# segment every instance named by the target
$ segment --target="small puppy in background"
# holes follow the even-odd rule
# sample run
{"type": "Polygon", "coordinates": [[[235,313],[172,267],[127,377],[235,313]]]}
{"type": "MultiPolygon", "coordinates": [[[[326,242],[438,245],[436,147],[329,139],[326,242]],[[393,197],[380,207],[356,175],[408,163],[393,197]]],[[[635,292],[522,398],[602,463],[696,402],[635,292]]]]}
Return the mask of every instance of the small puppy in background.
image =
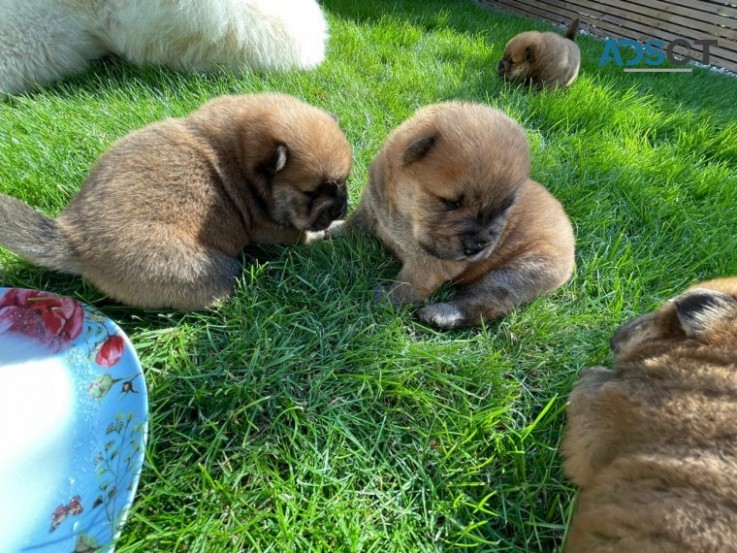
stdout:
{"type": "Polygon", "coordinates": [[[483,105],[456,101],[424,107],[391,134],[369,168],[369,181],[363,191],[359,205],[346,223],[348,229],[357,228],[376,235],[403,263],[396,285],[386,292],[393,304],[422,302],[447,281],[460,288],[453,302],[430,304],[419,310],[419,318],[442,329],[473,325],[503,316],[515,307],[562,285],[571,276],[574,259],[574,238],[571,224],[560,203],[543,186],[529,179],[530,163],[527,139],[520,126],[501,112],[483,105]]]}
{"type": "Polygon", "coordinates": [[[160,64],[174,69],[211,72],[226,67],[235,71],[303,69],[313,68],[324,60],[328,30],[327,23],[316,0],[0,0],[0,94],[15,94],[83,70],[90,61],[111,53],[119,55],[136,64],[160,64]]]}
{"type": "Polygon", "coordinates": [[[567,426],[562,447],[566,473],[580,489],[565,548],[566,553],[724,553],[737,551],[737,277],[706,282],[681,294],[652,313],[639,317],[621,327],[613,337],[614,369],[595,367],[583,372],[570,397],[567,426]]]}
{"type": "Polygon", "coordinates": [[[579,20],[575,18],[562,36],[552,32],[529,31],[518,34],[506,44],[503,58],[498,65],[498,74],[508,81],[515,83],[532,84],[539,90],[545,88],[562,88],[570,86],[577,77],[580,65],[580,50],[575,41],[579,20]]]}
{"type": "Polygon", "coordinates": [[[230,294],[242,267],[235,256],[249,243],[292,244],[321,237],[333,221],[344,216],[347,202],[346,182],[352,163],[351,148],[332,115],[292,97],[278,93],[217,97],[186,118],[164,120],[134,132],[116,142],[98,161],[79,192],[57,219],[47,218],[16,199],[0,194],[0,244],[40,266],[83,276],[111,297],[129,305],[150,308],[203,309],[230,294]]]}

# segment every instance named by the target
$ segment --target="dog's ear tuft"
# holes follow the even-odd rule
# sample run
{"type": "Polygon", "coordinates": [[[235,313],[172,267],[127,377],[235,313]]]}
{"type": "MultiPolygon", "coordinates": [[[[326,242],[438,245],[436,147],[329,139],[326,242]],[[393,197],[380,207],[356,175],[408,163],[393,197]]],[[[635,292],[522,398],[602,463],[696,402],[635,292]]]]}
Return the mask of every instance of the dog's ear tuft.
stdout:
{"type": "Polygon", "coordinates": [[[534,62],[535,56],[532,48],[528,46],[525,50],[524,56],[526,61],[530,63],[534,62]]]}
{"type": "Polygon", "coordinates": [[[416,139],[408,146],[403,155],[402,162],[407,165],[414,163],[425,157],[435,144],[437,139],[437,135],[431,135],[416,139]]]}
{"type": "Polygon", "coordinates": [[[678,319],[687,337],[699,339],[723,323],[737,317],[737,299],[730,295],[722,292],[701,288],[697,288],[688,291],[674,299],[678,319]]]}
{"type": "Polygon", "coordinates": [[[286,145],[279,143],[274,149],[271,154],[259,167],[260,171],[269,176],[272,176],[282,170],[286,166],[288,154],[288,149],[286,145]]]}

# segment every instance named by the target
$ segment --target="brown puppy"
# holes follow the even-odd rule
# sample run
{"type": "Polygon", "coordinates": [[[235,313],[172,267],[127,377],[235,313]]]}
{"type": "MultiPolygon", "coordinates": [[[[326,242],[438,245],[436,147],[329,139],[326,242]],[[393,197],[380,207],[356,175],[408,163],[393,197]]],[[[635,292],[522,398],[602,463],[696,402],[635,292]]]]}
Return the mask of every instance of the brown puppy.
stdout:
{"type": "Polygon", "coordinates": [[[509,41],[505,47],[504,56],[498,66],[498,74],[507,80],[515,83],[532,84],[538,89],[547,88],[561,88],[570,86],[577,77],[580,65],[580,49],[574,41],[580,20],[575,19],[566,30],[563,36],[550,32],[529,31],[518,34],[509,41]]]}
{"type": "Polygon", "coordinates": [[[620,328],[612,340],[615,362],[614,370],[597,367],[586,370],[571,394],[563,450],[566,474],[581,488],[565,548],[568,553],[636,553],[737,552],[737,277],[706,282],[671,300],[655,312],[636,319],[620,328]]]}
{"type": "Polygon", "coordinates": [[[447,281],[459,285],[460,291],[452,302],[430,304],[419,311],[420,319],[439,327],[449,328],[476,324],[502,316],[519,304],[530,301],[541,293],[561,286],[571,276],[574,253],[574,239],[571,224],[562,207],[541,185],[529,179],[530,164],[528,143],[521,127],[499,111],[479,104],[450,102],[422,108],[393,132],[370,166],[369,178],[358,207],[347,222],[348,227],[356,227],[377,235],[403,263],[396,286],[387,292],[392,303],[421,302],[447,281]]]}
{"type": "Polygon", "coordinates": [[[173,307],[184,310],[205,308],[230,293],[242,268],[235,256],[249,243],[289,244],[303,242],[344,215],[347,201],[346,182],[352,162],[350,145],[332,116],[295,98],[279,94],[217,97],[186,118],[167,120],[150,125],[119,140],[99,160],[80,191],[56,220],[45,217],[18,200],[0,194],[0,244],[39,265],[81,275],[113,298],[130,305],[153,308],[173,307]]]}

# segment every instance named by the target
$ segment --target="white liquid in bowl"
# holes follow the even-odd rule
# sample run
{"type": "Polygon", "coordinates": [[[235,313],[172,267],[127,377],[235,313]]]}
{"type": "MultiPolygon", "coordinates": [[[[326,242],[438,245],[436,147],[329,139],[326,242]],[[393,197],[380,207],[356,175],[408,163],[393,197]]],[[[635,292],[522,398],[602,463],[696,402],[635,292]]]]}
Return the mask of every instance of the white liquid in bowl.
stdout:
{"type": "Polygon", "coordinates": [[[14,335],[10,338],[0,335],[0,439],[0,518],[2,529],[0,533],[0,552],[16,551],[22,547],[30,531],[40,523],[51,524],[48,506],[51,495],[70,472],[70,467],[74,413],[74,390],[71,375],[59,357],[39,355],[38,345],[14,335]]]}

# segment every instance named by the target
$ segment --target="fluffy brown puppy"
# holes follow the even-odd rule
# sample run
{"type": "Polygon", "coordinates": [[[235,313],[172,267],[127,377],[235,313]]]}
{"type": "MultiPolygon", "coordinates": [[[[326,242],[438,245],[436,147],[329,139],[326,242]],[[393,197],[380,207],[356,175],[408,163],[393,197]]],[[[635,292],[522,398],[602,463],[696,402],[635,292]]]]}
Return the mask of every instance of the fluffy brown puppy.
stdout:
{"type": "Polygon", "coordinates": [[[515,83],[532,84],[538,89],[547,88],[561,88],[570,86],[577,77],[580,65],[580,49],[574,41],[580,20],[575,19],[566,30],[563,36],[550,32],[529,31],[518,34],[506,44],[503,58],[498,65],[498,73],[507,80],[515,83]]]}
{"type": "Polygon", "coordinates": [[[0,194],[0,244],[40,266],[81,275],[114,299],[138,307],[190,310],[204,308],[229,295],[242,268],[235,256],[249,243],[288,244],[307,241],[314,231],[321,231],[346,213],[346,181],[352,162],[350,145],[332,116],[291,96],[276,94],[217,97],[186,118],[164,120],[132,133],[115,143],[99,160],[79,192],[56,220],[45,217],[18,200],[0,194]]]}
{"type": "Polygon", "coordinates": [[[451,102],[423,108],[391,134],[370,166],[369,178],[358,207],[347,222],[348,228],[357,227],[376,235],[403,263],[396,285],[386,292],[394,304],[422,301],[448,281],[461,287],[453,302],[429,304],[419,311],[420,319],[442,328],[475,325],[504,315],[516,306],[562,285],[571,276],[574,254],[574,239],[571,224],[560,203],[539,184],[529,179],[530,164],[528,143],[521,127],[499,111],[480,104],[451,102]]]}
{"type": "Polygon", "coordinates": [[[737,552],[737,277],[705,282],[670,301],[656,311],[636,319],[620,328],[612,340],[615,362],[612,371],[599,366],[585,371],[571,395],[563,447],[566,474],[581,488],[565,548],[568,553],[638,553],[737,552]]]}

